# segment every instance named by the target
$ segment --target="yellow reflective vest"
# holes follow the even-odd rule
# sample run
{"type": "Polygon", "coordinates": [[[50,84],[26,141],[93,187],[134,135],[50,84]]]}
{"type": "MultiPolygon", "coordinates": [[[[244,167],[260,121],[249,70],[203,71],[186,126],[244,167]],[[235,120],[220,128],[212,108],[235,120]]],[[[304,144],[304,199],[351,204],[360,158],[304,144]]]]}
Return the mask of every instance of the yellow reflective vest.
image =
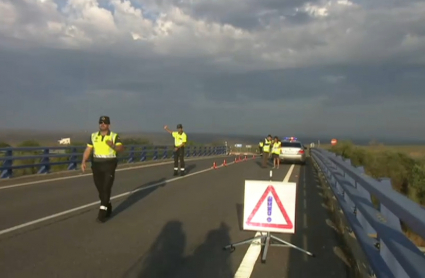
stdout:
{"type": "Polygon", "coordinates": [[[277,143],[273,143],[272,152],[274,154],[280,154],[281,148],[281,142],[275,142],[277,143]]]}
{"type": "Polygon", "coordinates": [[[101,132],[95,132],[91,134],[91,136],[90,140],[87,144],[88,147],[92,147],[93,149],[93,158],[98,160],[101,159],[112,159],[116,158],[116,151],[107,144],[106,141],[110,140],[111,141],[116,145],[120,145],[122,144],[120,139],[119,138],[118,134],[110,131],[104,136],[99,133],[101,132]]]}
{"type": "Polygon", "coordinates": [[[270,152],[271,140],[269,140],[266,138],[264,142],[263,151],[264,152],[270,152]]]}

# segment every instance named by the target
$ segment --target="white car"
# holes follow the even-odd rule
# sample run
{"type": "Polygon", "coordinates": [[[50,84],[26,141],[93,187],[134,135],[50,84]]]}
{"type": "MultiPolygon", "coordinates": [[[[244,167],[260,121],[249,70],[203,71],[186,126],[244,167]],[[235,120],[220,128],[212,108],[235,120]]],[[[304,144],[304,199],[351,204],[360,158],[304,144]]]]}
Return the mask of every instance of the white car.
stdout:
{"type": "Polygon", "coordinates": [[[294,162],[298,162],[304,165],[306,160],[306,156],[305,151],[307,148],[300,141],[294,140],[283,140],[281,146],[281,152],[279,156],[281,162],[288,162],[286,161],[294,162]]]}

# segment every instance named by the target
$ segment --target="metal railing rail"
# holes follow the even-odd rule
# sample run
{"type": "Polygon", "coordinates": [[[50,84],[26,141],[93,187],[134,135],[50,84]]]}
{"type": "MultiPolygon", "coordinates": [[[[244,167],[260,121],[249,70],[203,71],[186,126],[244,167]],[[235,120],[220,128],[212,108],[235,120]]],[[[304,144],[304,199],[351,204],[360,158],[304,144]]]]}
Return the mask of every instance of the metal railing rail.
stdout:
{"type": "MultiPolygon", "coordinates": [[[[36,174],[46,174],[52,172],[52,166],[68,165],[60,170],[76,170],[81,162],[84,151],[86,146],[68,146],[66,147],[19,147],[15,148],[11,147],[4,148],[0,148],[0,161],[2,161],[0,169],[1,174],[0,178],[4,179],[13,177],[13,171],[17,169],[38,169],[36,174]]],[[[119,163],[127,163],[142,162],[152,160],[161,160],[174,158],[173,146],[130,145],[129,145],[126,145],[124,151],[118,155],[119,163]]],[[[185,148],[186,157],[194,157],[209,156],[226,155],[228,152],[228,147],[224,146],[189,146],[185,148]]]]}
{"type": "Polygon", "coordinates": [[[331,152],[321,149],[311,148],[311,155],[326,178],[348,222],[369,262],[370,266],[377,277],[392,277],[396,278],[413,277],[425,277],[425,256],[419,248],[405,236],[402,230],[400,221],[404,222],[410,229],[423,238],[425,238],[425,208],[392,189],[390,178],[384,178],[377,180],[366,175],[363,167],[354,167],[349,159],[345,159],[331,152]],[[371,200],[372,195],[379,200],[379,209],[375,208],[371,200]]]}

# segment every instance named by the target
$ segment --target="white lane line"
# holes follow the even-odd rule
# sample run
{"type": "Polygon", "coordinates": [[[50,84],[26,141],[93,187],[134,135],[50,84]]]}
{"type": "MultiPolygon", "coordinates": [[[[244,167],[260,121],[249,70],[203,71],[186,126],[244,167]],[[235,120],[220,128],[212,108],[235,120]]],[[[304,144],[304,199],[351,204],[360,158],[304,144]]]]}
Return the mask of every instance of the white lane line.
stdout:
{"type": "Polygon", "coordinates": [[[292,164],[287,173],[284,179],[283,178],[283,182],[288,182],[294,169],[295,165],[296,164],[292,164]]]}
{"type": "MultiPolygon", "coordinates": [[[[250,245],[234,277],[235,278],[249,278],[251,275],[254,268],[256,262],[261,252],[261,245],[259,244],[260,240],[257,240],[250,244],[250,245]]],[[[293,171],[295,165],[293,163],[289,169],[283,181],[284,182],[288,182],[290,178],[293,171]]],[[[254,237],[256,237],[262,235],[262,233],[257,231],[254,237]]]]}
{"type": "MultiPolygon", "coordinates": [[[[234,276],[234,278],[248,278],[250,277],[253,270],[255,264],[261,252],[261,241],[262,240],[258,239],[251,243],[237,271],[234,276]]],[[[263,234],[260,232],[256,232],[255,236],[254,237],[260,236],[263,234]]]]}
{"type": "MultiPolygon", "coordinates": [[[[97,201],[84,205],[55,214],[38,219],[28,222],[6,229],[0,231],[0,235],[2,235],[22,228],[42,222],[51,219],[61,216],[83,209],[90,207],[90,206],[99,205],[101,201],[97,201]]],[[[214,170],[216,169],[212,168],[208,168],[203,170],[202,170],[182,176],[170,179],[160,182],[141,188],[130,191],[111,197],[111,200],[117,199],[125,196],[130,195],[136,192],[146,190],[153,187],[159,186],[163,184],[168,184],[172,182],[180,180],[185,178],[203,173],[214,170]]],[[[236,164],[233,162],[229,162],[227,165],[236,164]]],[[[218,168],[226,167],[221,165],[216,167],[218,168]]]]}
{"type": "MultiPolygon", "coordinates": [[[[11,185],[5,186],[1,186],[0,184],[0,190],[11,188],[19,187],[29,185],[57,181],[71,179],[84,177],[93,175],[91,174],[93,173],[89,173],[85,174],[82,174],[74,176],[55,178],[29,182],[11,185]]],[[[168,161],[170,162],[165,162],[155,163],[147,165],[136,166],[117,169],[116,172],[134,170],[138,169],[145,168],[160,166],[173,163],[173,161],[168,161]]],[[[193,161],[212,159],[214,157],[210,157],[206,158],[198,158],[196,159],[186,160],[186,162],[193,161]]]]}

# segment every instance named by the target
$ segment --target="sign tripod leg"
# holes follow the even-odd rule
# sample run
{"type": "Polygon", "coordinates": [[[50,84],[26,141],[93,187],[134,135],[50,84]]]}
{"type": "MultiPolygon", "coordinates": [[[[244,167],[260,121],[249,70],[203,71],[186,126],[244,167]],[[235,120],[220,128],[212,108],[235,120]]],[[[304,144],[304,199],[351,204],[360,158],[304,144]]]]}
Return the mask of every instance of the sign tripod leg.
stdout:
{"type": "Polygon", "coordinates": [[[232,252],[237,248],[234,247],[241,245],[250,243],[255,244],[261,244],[263,249],[262,252],[262,256],[261,260],[263,264],[264,262],[265,264],[269,246],[280,247],[290,247],[300,251],[312,257],[315,257],[315,254],[312,253],[299,247],[281,239],[273,235],[272,236],[270,232],[266,232],[268,233],[262,235],[238,242],[230,244],[224,247],[223,250],[228,250],[229,248],[231,253],[232,252]],[[255,243],[253,242],[259,239],[260,239],[260,243],[255,243]],[[278,242],[279,243],[270,243],[274,240],[278,242]]]}

